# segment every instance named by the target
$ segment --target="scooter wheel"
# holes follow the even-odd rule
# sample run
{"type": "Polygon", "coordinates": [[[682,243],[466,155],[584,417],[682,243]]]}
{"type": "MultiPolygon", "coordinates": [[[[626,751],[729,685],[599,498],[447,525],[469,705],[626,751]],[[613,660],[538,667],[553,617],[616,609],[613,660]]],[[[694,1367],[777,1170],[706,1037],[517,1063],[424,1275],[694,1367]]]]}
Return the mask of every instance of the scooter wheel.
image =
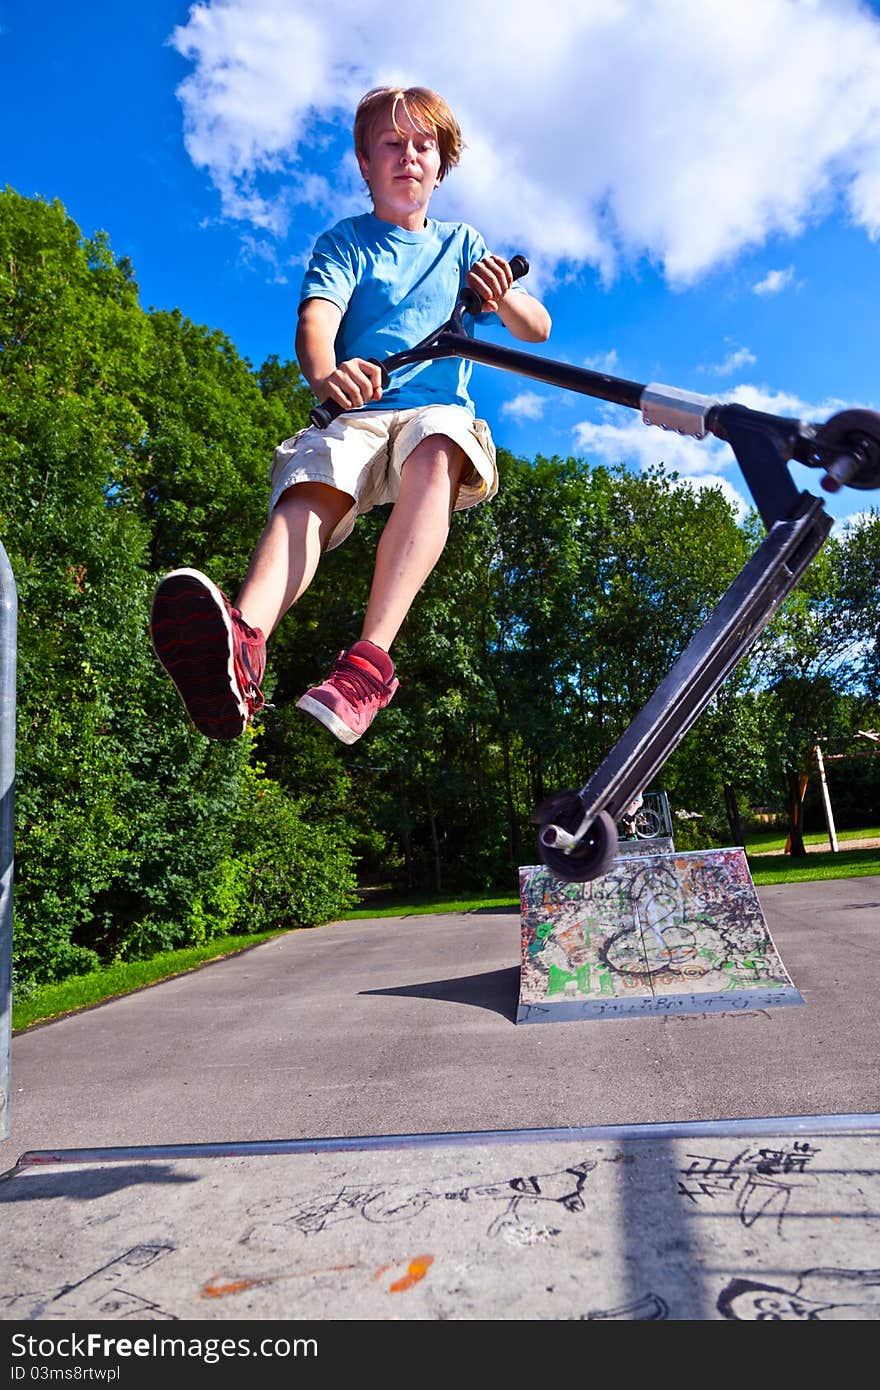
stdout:
{"type": "Polygon", "coordinates": [[[880,414],[864,409],[856,408],[843,411],[833,416],[816,431],[816,443],[844,449],[851,448],[859,449],[860,464],[854,475],[847,482],[847,486],[859,489],[872,490],[880,487],[880,414]]]}
{"type": "MultiPolygon", "coordinates": [[[[614,821],[608,812],[602,811],[596,817],[577,846],[569,853],[555,846],[544,845],[541,833],[538,838],[538,847],[544,864],[557,877],[566,881],[581,882],[598,878],[607,872],[615,857],[618,847],[617,829],[614,821]]],[[[568,828],[563,824],[562,817],[554,817],[545,824],[556,823],[573,831],[581,818],[568,828]]]]}

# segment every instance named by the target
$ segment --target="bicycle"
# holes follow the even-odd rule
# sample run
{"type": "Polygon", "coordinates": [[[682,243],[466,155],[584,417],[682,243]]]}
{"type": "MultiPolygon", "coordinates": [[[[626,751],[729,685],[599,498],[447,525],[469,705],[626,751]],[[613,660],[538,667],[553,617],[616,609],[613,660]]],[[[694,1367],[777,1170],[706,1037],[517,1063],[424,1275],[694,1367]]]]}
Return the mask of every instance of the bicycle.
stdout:
{"type": "Polygon", "coordinates": [[[663,831],[663,824],[662,819],[658,812],[650,808],[642,808],[632,815],[622,817],[619,824],[631,838],[644,839],[653,839],[661,835],[663,831]]]}

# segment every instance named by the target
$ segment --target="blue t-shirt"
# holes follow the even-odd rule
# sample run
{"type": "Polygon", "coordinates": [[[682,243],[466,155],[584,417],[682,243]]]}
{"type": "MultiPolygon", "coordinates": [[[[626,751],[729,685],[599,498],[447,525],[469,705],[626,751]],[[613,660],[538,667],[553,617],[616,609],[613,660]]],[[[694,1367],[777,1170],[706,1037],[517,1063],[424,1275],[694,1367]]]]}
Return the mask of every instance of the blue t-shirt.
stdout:
{"type": "MultiPolygon", "coordinates": [[[[414,232],[383,221],[371,212],[342,220],[318,238],[302,283],[299,307],[309,298],[324,298],[337,305],[343,314],[335,345],[337,363],[353,357],[383,359],[414,346],[448,320],[471,267],[489,253],[482,236],[470,225],[427,220],[424,231],[414,232]]],[[[364,409],[407,409],[435,404],[457,404],[475,412],[467,388],[473,364],[461,358],[447,358],[412,364],[394,371],[380,401],[370,402],[364,409]]],[[[496,313],[478,316],[483,324],[500,322],[496,313]]],[[[464,315],[464,326],[473,337],[474,316],[464,315]]]]}

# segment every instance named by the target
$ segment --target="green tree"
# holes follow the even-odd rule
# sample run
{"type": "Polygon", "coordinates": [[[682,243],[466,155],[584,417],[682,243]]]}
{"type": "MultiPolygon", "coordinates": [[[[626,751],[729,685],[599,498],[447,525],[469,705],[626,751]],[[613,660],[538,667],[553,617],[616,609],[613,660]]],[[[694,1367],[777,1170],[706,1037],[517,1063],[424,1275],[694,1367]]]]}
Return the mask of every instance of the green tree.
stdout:
{"type": "Polygon", "coordinates": [[[297,426],[289,411],[302,408],[293,369],[271,360],[259,379],[224,338],[173,313],[145,314],[129,264],[115,262],[105,234],[86,241],[60,204],[24,199],[8,188],[0,199],[0,452],[6,483],[0,505],[0,527],[19,590],[19,711],[17,773],[15,970],[18,985],[91,968],[98,958],[146,954],[219,929],[241,930],[286,908],[305,922],[323,907],[346,902],[352,857],[343,836],[310,835],[302,804],[265,777],[248,803],[253,737],[214,745],[195,732],[150,649],[146,624],[156,568],[201,561],[227,584],[243,567],[264,518],[266,472],[273,445],[297,426]],[[243,833],[240,806],[248,804],[268,841],[262,853],[243,833]],[[283,844],[289,853],[290,891],[279,890],[270,846],[283,844]],[[315,857],[330,864],[338,889],[328,893],[315,857]],[[262,883],[256,897],[244,888],[262,883]]]}
{"type": "Polygon", "coordinates": [[[854,656],[865,691],[874,702],[880,703],[880,511],[873,507],[845,525],[838,537],[838,577],[836,595],[842,611],[842,619],[853,645],[854,656]]]}
{"type": "Polygon", "coordinates": [[[770,694],[773,731],[766,749],[766,758],[785,790],[789,824],[789,851],[793,857],[805,856],[803,812],[805,788],[815,765],[814,748],[820,742],[845,738],[851,733],[852,702],[847,698],[861,683],[864,651],[841,585],[847,542],[832,535],[766,630],[754,653],[762,681],[770,694]]]}

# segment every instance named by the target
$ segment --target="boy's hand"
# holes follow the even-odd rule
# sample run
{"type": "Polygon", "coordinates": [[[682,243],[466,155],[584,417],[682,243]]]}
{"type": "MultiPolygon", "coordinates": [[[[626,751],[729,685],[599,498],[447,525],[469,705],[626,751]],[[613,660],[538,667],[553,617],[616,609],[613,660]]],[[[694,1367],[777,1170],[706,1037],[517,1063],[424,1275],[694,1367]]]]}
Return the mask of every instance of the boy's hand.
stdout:
{"type": "Polygon", "coordinates": [[[314,382],[313,388],[316,399],[322,402],[332,399],[348,410],[356,409],[372,400],[379,400],[382,396],[382,372],[378,363],[359,358],[343,361],[326,378],[314,382]]]}
{"type": "Polygon", "coordinates": [[[509,265],[502,257],[490,254],[471,268],[466,277],[466,285],[478,293],[483,301],[483,312],[497,312],[504,297],[515,280],[509,265]]]}

